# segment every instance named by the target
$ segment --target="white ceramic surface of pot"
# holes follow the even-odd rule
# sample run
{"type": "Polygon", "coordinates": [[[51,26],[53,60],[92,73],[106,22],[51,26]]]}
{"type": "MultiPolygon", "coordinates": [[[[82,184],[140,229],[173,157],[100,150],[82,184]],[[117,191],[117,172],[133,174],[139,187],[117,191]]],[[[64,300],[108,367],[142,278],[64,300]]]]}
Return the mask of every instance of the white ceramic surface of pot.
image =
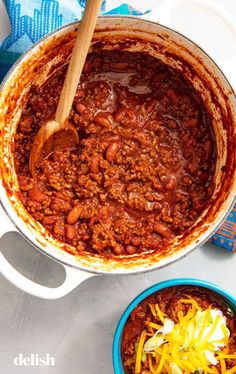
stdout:
{"type": "MultiPolygon", "coordinates": [[[[180,259],[205,242],[217,228],[228,212],[234,200],[236,187],[236,99],[230,84],[217,66],[203,50],[187,38],[167,27],[147,20],[130,17],[101,17],[98,22],[93,42],[104,41],[104,49],[120,49],[132,51],[145,51],[169,65],[180,70],[192,84],[201,96],[212,118],[216,142],[217,154],[216,169],[214,178],[215,186],[214,194],[203,213],[188,231],[174,239],[166,250],[158,252],[149,252],[131,256],[107,259],[92,254],[73,256],[64,250],[65,243],[61,243],[50,235],[45,228],[31,217],[18,198],[19,188],[14,167],[13,146],[13,141],[21,113],[32,85],[40,85],[55,71],[68,62],[73,44],[78,23],[68,25],[47,36],[27,52],[13,67],[1,86],[0,105],[0,169],[1,175],[0,196],[2,205],[0,234],[10,231],[18,231],[37,249],[64,265],[66,272],[65,282],[57,288],[49,288],[35,283],[23,276],[7,262],[4,256],[0,253],[0,271],[6,278],[22,290],[39,297],[51,299],[62,297],[69,292],[84,280],[92,276],[100,274],[132,274],[160,268],[180,259]]],[[[159,9],[159,16],[167,17],[168,0],[164,7],[159,9]]]]}

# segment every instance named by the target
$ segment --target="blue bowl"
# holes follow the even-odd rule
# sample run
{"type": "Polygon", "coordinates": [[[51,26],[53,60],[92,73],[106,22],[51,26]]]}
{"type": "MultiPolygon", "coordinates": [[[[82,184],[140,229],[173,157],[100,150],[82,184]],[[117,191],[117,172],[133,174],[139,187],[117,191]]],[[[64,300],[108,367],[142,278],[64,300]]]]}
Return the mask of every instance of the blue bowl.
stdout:
{"type": "Polygon", "coordinates": [[[213,284],[206,281],[196,279],[188,278],[180,278],[178,279],[173,279],[161,282],[156,284],[145,290],[132,301],[126,309],[123,314],[117,326],[114,338],[113,345],[113,354],[112,352],[113,360],[113,365],[115,374],[125,374],[123,368],[120,349],[122,335],[124,327],[129,316],[135,307],[143,300],[147,297],[156,292],[165,288],[174,286],[187,285],[191,285],[205,288],[213,291],[229,303],[229,304],[236,312],[236,298],[216,285],[213,284]]]}

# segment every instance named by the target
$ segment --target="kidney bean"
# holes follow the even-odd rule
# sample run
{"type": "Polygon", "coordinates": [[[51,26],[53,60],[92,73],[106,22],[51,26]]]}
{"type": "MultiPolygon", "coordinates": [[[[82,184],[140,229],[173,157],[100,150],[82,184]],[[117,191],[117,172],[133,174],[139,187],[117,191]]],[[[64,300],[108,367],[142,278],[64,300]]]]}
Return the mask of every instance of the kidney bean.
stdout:
{"type": "Polygon", "coordinates": [[[46,195],[38,188],[40,187],[34,186],[29,192],[28,194],[31,199],[40,203],[44,201],[46,199],[46,195]]]}
{"type": "Polygon", "coordinates": [[[131,238],[132,237],[128,236],[124,239],[124,244],[129,244],[131,242],[131,238]]]}
{"type": "Polygon", "coordinates": [[[76,235],[76,231],[75,227],[69,224],[65,224],[65,234],[68,240],[72,240],[74,239],[76,235]]]}
{"type": "Polygon", "coordinates": [[[69,224],[73,224],[77,222],[82,212],[82,207],[80,206],[74,206],[67,216],[67,223],[69,224]]]}
{"type": "Polygon", "coordinates": [[[174,219],[173,221],[173,218],[167,215],[162,215],[162,218],[161,218],[163,222],[169,223],[173,223],[174,219]]]}
{"type": "Polygon", "coordinates": [[[113,161],[115,161],[120,148],[120,143],[116,142],[112,142],[108,147],[106,151],[106,160],[110,162],[113,161]]]}
{"type": "Polygon", "coordinates": [[[137,247],[141,245],[142,241],[140,237],[134,237],[131,241],[132,245],[136,247],[137,247]]]}
{"type": "Polygon", "coordinates": [[[158,234],[162,236],[166,239],[171,239],[173,237],[173,233],[171,231],[167,226],[163,224],[158,222],[159,223],[155,223],[153,227],[154,231],[158,234]]]}
{"type": "Polygon", "coordinates": [[[111,125],[111,123],[107,117],[99,115],[97,115],[94,120],[96,120],[94,121],[100,125],[105,128],[109,128],[111,125]]]}
{"type": "Polygon", "coordinates": [[[127,245],[126,248],[127,253],[131,255],[135,253],[136,253],[137,249],[136,247],[131,245],[127,245]]]}
{"type": "Polygon", "coordinates": [[[124,254],[124,247],[122,245],[118,244],[117,245],[113,247],[113,251],[115,254],[116,255],[120,255],[124,254]]]}
{"type": "Polygon", "coordinates": [[[90,237],[87,233],[85,235],[84,233],[81,237],[81,239],[84,241],[86,241],[91,238],[90,237]]]}

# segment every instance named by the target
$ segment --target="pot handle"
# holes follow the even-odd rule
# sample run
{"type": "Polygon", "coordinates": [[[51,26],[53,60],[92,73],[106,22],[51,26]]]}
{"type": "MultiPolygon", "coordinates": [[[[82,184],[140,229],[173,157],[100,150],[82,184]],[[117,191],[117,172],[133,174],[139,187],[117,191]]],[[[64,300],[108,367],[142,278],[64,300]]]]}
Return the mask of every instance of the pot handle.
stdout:
{"type": "MultiPolygon", "coordinates": [[[[52,299],[50,300],[61,298],[69,293],[85,280],[95,275],[90,273],[78,270],[68,266],[63,265],[65,272],[65,280],[60,286],[53,288],[41,285],[31,280],[24,276],[13,267],[7,260],[0,251],[0,272],[7,280],[18,288],[27,293],[40,298],[45,299],[52,299]]],[[[1,225],[0,226],[0,239],[5,233],[18,230],[16,228],[7,216],[2,207],[0,206],[1,225]]]]}
{"type": "MultiPolygon", "coordinates": [[[[166,26],[172,27],[173,25],[171,18],[171,14],[174,8],[180,4],[193,3],[203,7],[209,10],[220,18],[223,19],[228,26],[231,31],[236,35],[236,24],[235,19],[228,10],[218,3],[213,0],[166,0],[156,8],[149,13],[146,14],[142,17],[150,21],[159,22],[166,26]]],[[[224,73],[231,83],[234,89],[236,90],[236,68],[235,70],[236,62],[236,55],[230,59],[226,61],[220,61],[219,65],[222,69],[224,73]]]]}

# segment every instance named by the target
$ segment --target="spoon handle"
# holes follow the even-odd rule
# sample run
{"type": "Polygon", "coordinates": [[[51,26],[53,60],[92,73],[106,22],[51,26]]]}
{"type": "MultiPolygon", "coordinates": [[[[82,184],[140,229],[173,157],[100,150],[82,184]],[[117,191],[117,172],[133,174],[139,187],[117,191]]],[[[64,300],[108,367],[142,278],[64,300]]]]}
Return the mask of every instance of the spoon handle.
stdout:
{"type": "Polygon", "coordinates": [[[101,6],[102,0],[87,0],[85,9],[83,17],[81,21],[73,50],[68,68],[59,100],[55,116],[55,120],[61,125],[68,119],[69,115],[73,102],[76,91],[90,45],[96,24],[99,12],[101,6]]]}

